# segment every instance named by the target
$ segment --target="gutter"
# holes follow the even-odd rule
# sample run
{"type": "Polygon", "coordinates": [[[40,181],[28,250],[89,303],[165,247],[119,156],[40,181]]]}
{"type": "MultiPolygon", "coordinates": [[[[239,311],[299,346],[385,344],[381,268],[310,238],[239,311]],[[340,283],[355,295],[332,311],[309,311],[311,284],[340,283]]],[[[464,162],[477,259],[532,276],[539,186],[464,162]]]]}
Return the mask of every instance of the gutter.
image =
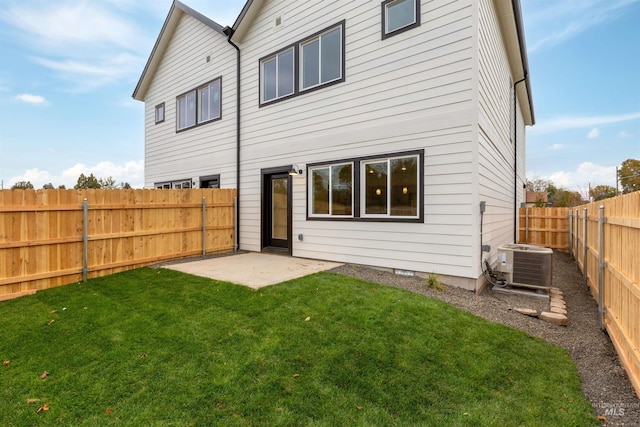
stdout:
{"type": "MultiPolygon", "coordinates": [[[[513,242],[518,243],[517,228],[518,230],[517,223],[518,200],[517,197],[518,190],[517,175],[517,163],[518,159],[517,152],[518,147],[517,142],[517,128],[518,130],[517,121],[517,96],[516,87],[519,83],[526,82],[528,83],[527,74],[525,70],[525,76],[513,84],[513,91],[514,95],[513,104],[514,111],[513,115],[514,119],[514,210],[513,217],[514,221],[513,242]]],[[[533,111],[532,116],[533,118],[533,111]]]]}
{"type": "Polygon", "coordinates": [[[234,29],[228,26],[223,29],[223,31],[229,44],[235,48],[237,53],[237,68],[236,72],[237,76],[236,89],[236,168],[236,189],[237,193],[236,198],[237,199],[236,206],[236,240],[235,249],[236,251],[240,250],[240,151],[241,147],[240,142],[241,141],[240,134],[241,129],[240,125],[241,115],[240,105],[241,79],[240,75],[241,67],[241,55],[240,48],[230,40],[234,33],[234,29]]]}
{"type": "Polygon", "coordinates": [[[529,70],[528,59],[524,34],[524,26],[522,18],[522,13],[520,5],[520,0],[512,0],[512,5],[514,13],[516,29],[518,40],[520,53],[524,76],[523,79],[526,83],[525,83],[528,96],[527,95],[531,117],[531,125],[535,125],[535,116],[533,107],[532,94],[529,77],[529,70]]]}

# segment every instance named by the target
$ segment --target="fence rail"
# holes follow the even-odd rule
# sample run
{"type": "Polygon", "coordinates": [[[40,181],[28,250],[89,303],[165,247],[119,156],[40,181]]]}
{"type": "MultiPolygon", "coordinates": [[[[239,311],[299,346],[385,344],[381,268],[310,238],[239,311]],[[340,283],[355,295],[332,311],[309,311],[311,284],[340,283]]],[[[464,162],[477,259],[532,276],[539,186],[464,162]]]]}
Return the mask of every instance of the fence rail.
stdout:
{"type": "Polygon", "coordinates": [[[234,249],[234,201],[237,191],[230,189],[147,190],[0,190],[0,300],[22,295],[91,278],[110,274],[170,259],[213,253],[230,251],[234,249]]]}
{"type": "Polygon", "coordinates": [[[640,398],[640,191],[574,208],[520,208],[520,241],[570,252],[583,275],[585,284],[599,304],[600,323],[607,331],[638,395],[640,398]]]}

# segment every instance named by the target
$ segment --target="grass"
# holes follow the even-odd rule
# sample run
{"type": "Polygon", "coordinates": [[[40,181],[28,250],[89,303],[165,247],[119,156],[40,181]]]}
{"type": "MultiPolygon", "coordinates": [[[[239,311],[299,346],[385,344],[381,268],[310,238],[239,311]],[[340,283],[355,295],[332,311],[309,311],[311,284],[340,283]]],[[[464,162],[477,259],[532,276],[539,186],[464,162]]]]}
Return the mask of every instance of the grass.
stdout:
{"type": "Polygon", "coordinates": [[[43,292],[0,304],[0,360],[11,361],[0,369],[0,425],[78,425],[95,426],[124,425],[238,425],[379,426],[394,425],[579,426],[598,425],[592,409],[582,394],[577,369],[564,350],[510,328],[494,324],[440,302],[411,293],[325,272],[257,291],[166,270],[140,269],[43,292]],[[36,413],[46,402],[50,410],[36,413]],[[45,370],[51,375],[39,380],[45,370]]]}

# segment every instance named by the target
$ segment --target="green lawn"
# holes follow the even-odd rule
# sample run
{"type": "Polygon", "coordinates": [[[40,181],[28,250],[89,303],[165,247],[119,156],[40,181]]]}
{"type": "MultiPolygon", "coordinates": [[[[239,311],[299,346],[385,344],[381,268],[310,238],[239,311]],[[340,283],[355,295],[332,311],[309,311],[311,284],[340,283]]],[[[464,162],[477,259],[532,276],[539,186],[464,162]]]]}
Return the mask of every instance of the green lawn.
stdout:
{"type": "Polygon", "coordinates": [[[510,328],[494,324],[440,302],[407,292],[325,272],[257,291],[167,270],[146,268],[41,292],[36,295],[0,303],[0,361],[9,360],[9,365],[0,367],[0,426],[53,425],[165,425],[348,426],[405,425],[578,426],[598,425],[592,409],[581,393],[578,371],[564,350],[510,328]],[[45,371],[51,373],[45,379],[38,378],[45,371]],[[47,403],[50,410],[36,412],[47,403]]]}

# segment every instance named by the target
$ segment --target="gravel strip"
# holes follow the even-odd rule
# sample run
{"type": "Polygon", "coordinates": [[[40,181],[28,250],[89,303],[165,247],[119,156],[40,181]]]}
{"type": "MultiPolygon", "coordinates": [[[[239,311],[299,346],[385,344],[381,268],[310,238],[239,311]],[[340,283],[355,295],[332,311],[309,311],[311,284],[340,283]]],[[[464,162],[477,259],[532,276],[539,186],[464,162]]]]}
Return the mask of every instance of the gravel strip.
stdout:
{"type": "Polygon", "coordinates": [[[604,426],[640,426],[640,402],[607,334],[600,330],[597,323],[598,307],[574,262],[566,253],[554,252],[553,267],[553,285],[563,291],[569,318],[569,325],[565,327],[552,325],[539,319],[523,315],[514,311],[515,307],[540,309],[541,298],[509,295],[488,290],[478,294],[459,288],[443,285],[443,290],[439,291],[429,288],[425,278],[399,276],[392,273],[355,265],[344,265],[330,271],[373,282],[403,289],[438,299],[491,321],[516,328],[566,349],[576,364],[582,379],[583,393],[592,404],[597,415],[606,418],[604,426]]]}

